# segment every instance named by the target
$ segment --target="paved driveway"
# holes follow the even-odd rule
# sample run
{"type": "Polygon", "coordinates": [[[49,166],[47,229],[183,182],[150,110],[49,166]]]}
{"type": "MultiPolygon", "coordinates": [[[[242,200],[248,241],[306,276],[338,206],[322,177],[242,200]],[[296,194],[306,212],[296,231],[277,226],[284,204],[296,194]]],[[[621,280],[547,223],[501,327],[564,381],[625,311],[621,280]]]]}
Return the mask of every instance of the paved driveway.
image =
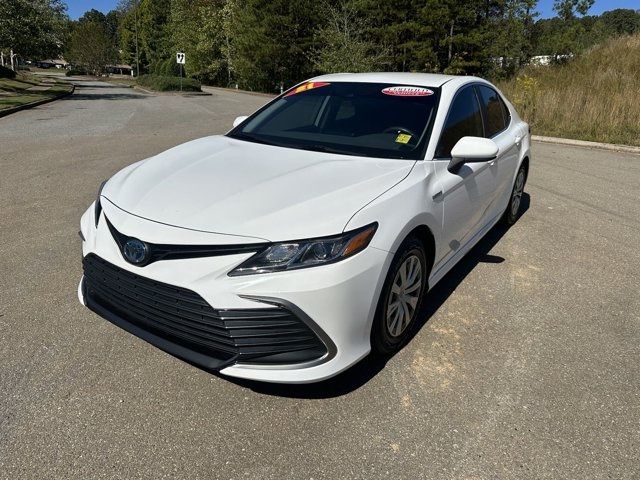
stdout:
{"type": "Polygon", "coordinates": [[[81,272],[78,224],[81,213],[94,199],[99,183],[123,166],[190,139],[227,130],[235,116],[253,111],[267,98],[219,90],[210,96],[151,96],[100,82],[80,82],[73,97],[0,119],[0,478],[210,478],[233,479],[443,478],[448,479],[521,478],[575,479],[640,478],[640,156],[536,144],[524,215],[511,230],[495,230],[429,295],[422,329],[406,348],[384,365],[368,360],[330,382],[319,386],[278,386],[233,382],[210,374],[175,359],[105,321],[78,304],[75,291],[81,272]]]}

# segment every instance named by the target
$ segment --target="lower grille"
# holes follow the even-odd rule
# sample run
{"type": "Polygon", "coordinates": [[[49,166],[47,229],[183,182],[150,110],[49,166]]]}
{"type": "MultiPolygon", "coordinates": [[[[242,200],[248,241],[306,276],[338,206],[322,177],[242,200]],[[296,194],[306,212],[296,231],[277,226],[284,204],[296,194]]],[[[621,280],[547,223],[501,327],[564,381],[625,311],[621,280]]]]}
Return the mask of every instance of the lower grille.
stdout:
{"type": "Polygon", "coordinates": [[[280,306],[272,308],[219,310],[212,307],[198,294],[190,290],[155,281],[120,268],[93,254],[89,254],[83,259],[84,279],[84,290],[88,305],[97,304],[100,310],[104,310],[147,332],[189,351],[219,360],[221,366],[237,362],[276,364],[300,363],[318,359],[327,353],[327,348],[307,324],[290,311],[280,306]]]}

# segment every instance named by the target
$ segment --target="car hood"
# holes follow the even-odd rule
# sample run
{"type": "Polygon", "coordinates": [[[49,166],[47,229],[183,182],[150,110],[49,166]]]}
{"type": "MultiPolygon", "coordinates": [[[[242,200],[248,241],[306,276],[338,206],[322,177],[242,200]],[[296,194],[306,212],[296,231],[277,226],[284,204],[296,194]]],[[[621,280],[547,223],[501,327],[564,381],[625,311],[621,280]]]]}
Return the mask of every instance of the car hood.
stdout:
{"type": "Polygon", "coordinates": [[[406,177],[416,161],[390,160],[332,154],[272,146],[242,141],[223,136],[215,136],[200,139],[178,146],[121,170],[108,181],[102,192],[103,196],[120,208],[136,216],[174,226],[207,232],[252,237],[270,241],[298,239],[330,235],[341,232],[355,212],[406,177]]]}

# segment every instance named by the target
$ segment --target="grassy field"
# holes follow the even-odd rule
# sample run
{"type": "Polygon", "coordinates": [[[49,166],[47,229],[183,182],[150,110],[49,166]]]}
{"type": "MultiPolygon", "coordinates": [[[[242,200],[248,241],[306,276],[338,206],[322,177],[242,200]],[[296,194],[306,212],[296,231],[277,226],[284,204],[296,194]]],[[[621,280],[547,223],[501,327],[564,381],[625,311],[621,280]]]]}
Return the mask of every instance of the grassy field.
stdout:
{"type": "Polygon", "coordinates": [[[41,79],[29,74],[20,74],[14,79],[0,78],[0,110],[17,106],[48,98],[55,97],[71,90],[71,85],[65,82],[59,82],[49,79],[41,79]]]}
{"type": "Polygon", "coordinates": [[[520,113],[531,125],[533,134],[640,146],[640,35],[613,39],[592,49],[579,57],[564,65],[545,67],[528,67],[515,78],[497,85],[514,104],[520,113]]]}

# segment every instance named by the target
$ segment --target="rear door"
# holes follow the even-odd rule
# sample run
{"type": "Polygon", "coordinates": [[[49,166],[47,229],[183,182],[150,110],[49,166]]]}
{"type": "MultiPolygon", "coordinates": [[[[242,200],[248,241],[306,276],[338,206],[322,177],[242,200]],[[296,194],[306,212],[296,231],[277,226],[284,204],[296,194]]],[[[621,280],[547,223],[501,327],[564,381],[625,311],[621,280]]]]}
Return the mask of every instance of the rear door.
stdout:
{"type": "Polygon", "coordinates": [[[512,123],[508,108],[496,90],[487,85],[477,85],[476,89],[481,103],[484,123],[485,137],[493,140],[499,146],[499,152],[493,167],[496,175],[496,181],[495,190],[492,196],[490,212],[492,217],[501,214],[506,206],[511,192],[514,177],[518,162],[519,147],[522,140],[522,133],[519,128],[512,123]]]}
{"type": "Polygon", "coordinates": [[[444,216],[443,221],[443,238],[446,244],[440,250],[443,254],[435,261],[440,264],[452,256],[486,223],[489,209],[493,201],[496,187],[497,171],[493,161],[467,163],[454,173],[449,172],[447,168],[451,159],[451,150],[460,138],[465,136],[484,137],[484,126],[480,103],[474,85],[468,85],[461,88],[456,94],[450,108],[438,143],[433,161],[442,187],[442,196],[444,216]]]}

